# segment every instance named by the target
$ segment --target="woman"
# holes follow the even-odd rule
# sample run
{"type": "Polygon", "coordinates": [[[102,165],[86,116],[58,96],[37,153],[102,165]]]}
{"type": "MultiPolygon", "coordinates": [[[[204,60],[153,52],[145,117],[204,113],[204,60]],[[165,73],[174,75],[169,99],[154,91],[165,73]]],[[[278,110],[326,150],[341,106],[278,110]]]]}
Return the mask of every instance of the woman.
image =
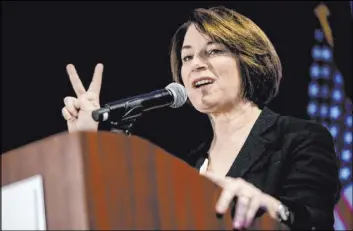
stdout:
{"type": "MultiPolygon", "coordinates": [[[[319,124],[276,114],[267,108],[266,104],[277,94],[281,77],[281,64],[274,48],[264,32],[249,19],[232,10],[221,7],[207,9],[196,9],[190,20],[179,28],[173,38],[171,52],[171,67],[174,81],[185,85],[190,102],[195,109],[209,116],[213,130],[213,136],[191,152],[187,161],[203,175],[224,188],[216,205],[216,211],[222,214],[229,208],[234,210],[234,228],[239,229],[249,227],[256,216],[266,210],[273,219],[278,219],[286,224],[292,229],[333,229],[334,220],[333,211],[339,195],[340,187],[336,157],[333,140],[329,132],[319,124]]],[[[67,120],[69,132],[81,130],[97,130],[98,124],[91,119],[91,112],[99,107],[99,93],[104,66],[97,64],[90,88],[85,90],[73,66],[68,64],[67,71],[78,98],[66,97],[64,101],[63,116],[67,120]]]]}

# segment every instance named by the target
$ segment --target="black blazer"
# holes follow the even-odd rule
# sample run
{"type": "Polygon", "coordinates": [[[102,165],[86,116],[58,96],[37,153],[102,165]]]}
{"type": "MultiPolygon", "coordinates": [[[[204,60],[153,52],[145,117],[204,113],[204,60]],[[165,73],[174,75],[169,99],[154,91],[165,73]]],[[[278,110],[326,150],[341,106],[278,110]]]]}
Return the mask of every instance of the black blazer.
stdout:
{"type": "MultiPolygon", "coordinates": [[[[341,187],[338,174],[338,159],[335,152],[333,138],[325,127],[315,122],[278,115],[265,107],[253,127],[245,143],[226,176],[235,178],[240,177],[254,185],[265,193],[269,194],[276,198],[289,208],[291,212],[291,219],[287,224],[290,229],[323,230],[333,230],[334,220],[334,207],[339,198],[341,187]]],[[[199,169],[207,156],[211,141],[210,138],[189,153],[186,160],[191,166],[199,169]]]]}

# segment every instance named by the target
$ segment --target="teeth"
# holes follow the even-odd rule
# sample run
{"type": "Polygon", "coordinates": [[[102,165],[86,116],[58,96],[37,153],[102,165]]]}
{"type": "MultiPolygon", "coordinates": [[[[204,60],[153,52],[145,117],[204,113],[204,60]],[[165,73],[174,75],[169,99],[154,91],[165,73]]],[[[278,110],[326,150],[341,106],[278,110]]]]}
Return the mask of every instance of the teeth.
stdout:
{"type": "Polygon", "coordinates": [[[198,87],[205,84],[213,83],[213,81],[211,80],[199,80],[201,81],[197,81],[195,84],[195,87],[198,87]]]}

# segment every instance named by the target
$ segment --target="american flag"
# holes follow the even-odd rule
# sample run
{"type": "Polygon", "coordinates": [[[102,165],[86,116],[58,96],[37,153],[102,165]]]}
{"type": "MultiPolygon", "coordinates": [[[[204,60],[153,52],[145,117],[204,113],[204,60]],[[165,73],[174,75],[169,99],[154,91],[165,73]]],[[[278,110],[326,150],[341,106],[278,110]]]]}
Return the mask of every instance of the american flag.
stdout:
{"type": "Polygon", "coordinates": [[[333,56],[334,46],[330,26],[327,20],[323,19],[330,14],[329,10],[325,4],[321,3],[313,10],[320,24],[320,28],[315,29],[314,33],[315,41],[313,45],[312,54],[313,62],[310,68],[311,81],[308,87],[309,99],[307,111],[311,119],[318,121],[328,128],[334,139],[336,152],[339,160],[340,165],[339,174],[342,185],[341,198],[334,211],[335,223],[335,230],[353,230],[352,187],[352,101],[345,93],[344,82],[344,78],[335,63],[333,56]]]}

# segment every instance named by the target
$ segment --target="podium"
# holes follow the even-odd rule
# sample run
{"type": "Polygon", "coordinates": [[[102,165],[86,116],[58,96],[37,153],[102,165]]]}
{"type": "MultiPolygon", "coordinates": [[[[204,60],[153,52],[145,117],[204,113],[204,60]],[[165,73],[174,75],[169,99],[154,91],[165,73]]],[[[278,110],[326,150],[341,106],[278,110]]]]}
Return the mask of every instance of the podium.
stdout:
{"type": "MultiPolygon", "coordinates": [[[[2,154],[1,170],[2,174],[2,187],[38,175],[42,177],[46,230],[134,230],[138,229],[155,230],[233,230],[230,210],[222,217],[217,216],[215,212],[215,204],[221,191],[219,187],[198,173],[197,170],[148,141],[136,136],[129,136],[107,132],[83,132],[70,134],[65,132],[48,137],[2,154]]],[[[250,230],[286,230],[284,226],[272,220],[266,213],[255,220],[250,230]]]]}

